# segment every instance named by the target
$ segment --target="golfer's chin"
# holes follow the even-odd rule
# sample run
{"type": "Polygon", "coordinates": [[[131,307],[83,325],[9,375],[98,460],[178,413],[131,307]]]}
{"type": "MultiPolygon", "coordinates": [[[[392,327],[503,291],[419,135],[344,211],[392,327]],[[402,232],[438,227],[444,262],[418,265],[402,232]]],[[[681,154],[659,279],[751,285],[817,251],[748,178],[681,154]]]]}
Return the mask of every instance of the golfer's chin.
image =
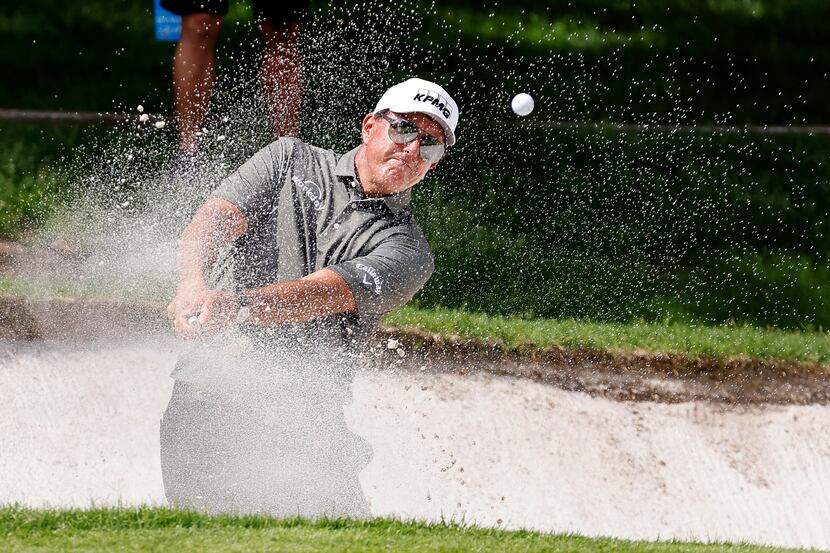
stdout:
{"type": "Polygon", "coordinates": [[[407,189],[422,179],[424,175],[411,165],[396,159],[391,159],[384,164],[382,174],[382,178],[387,188],[397,188],[399,191],[407,189]]]}

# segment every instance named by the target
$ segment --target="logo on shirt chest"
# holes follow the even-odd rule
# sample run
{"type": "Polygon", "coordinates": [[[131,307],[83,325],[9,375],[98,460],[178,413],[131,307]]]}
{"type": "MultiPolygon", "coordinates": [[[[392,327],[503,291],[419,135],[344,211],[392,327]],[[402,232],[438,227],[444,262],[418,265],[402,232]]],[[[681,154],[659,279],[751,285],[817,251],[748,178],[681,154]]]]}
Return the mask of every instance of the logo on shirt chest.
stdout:
{"type": "Polygon", "coordinates": [[[361,263],[357,263],[356,268],[364,273],[362,280],[363,284],[372,288],[376,295],[380,295],[382,288],[383,279],[374,267],[368,266],[361,263]]]}
{"type": "Polygon", "coordinates": [[[320,211],[324,209],[323,200],[323,195],[321,187],[316,183],[310,180],[305,180],[297,176],[292,176],[292,181],[296,187],[300,189],[313,206],[315,211],[320,211]]]}

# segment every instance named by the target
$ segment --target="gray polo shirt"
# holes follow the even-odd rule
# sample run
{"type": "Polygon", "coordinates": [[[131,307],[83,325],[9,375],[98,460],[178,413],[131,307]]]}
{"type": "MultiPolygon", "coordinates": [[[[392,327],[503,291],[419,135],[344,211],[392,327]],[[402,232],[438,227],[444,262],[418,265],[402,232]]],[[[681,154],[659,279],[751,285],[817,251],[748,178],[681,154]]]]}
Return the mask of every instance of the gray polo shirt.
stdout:
{"type": "MultiPolygon", "coordinates": [[[[375,323],[380,315],[408,302],[430,277],[434,267],[432,255],[427,242],[412,213],[409,191],[381,198],[366,198],[355,173],[354,159],[359,147],[343,155],[306,144],[298,139],[281,138],[261,150],[225,180],[213,194],[236,205],[247,219],[248,229],[220,264],[221,280],[236,289],[257,287],[276,282],[298,279],[326,267],[339,274],[350,287],[357,303],[357,319],[362,325],[375,323]]],[[[342,317],[336,317],[339,327],[343,326],[342,317]]]]}

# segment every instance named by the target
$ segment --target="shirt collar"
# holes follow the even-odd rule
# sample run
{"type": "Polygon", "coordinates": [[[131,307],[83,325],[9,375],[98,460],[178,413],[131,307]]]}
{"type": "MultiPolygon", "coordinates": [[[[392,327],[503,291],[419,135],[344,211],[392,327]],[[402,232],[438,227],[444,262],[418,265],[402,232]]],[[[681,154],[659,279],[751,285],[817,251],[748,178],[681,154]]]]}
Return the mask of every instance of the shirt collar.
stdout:
{"type": "Polygon", "coordinates": [[[336,176],[350,178],[357,180],[355,170],[355,157],[357,153],[362,146],[359,146],[342,155],[336,164],[335,171],[336,176]]]}
{"type": "Polygon", "coordinates": [[[411,200],[411,188],[407,190],[380,198],[365,198],[355,172],[355,157],[357,153],[362,146],[358,146],[341,156],[336,165],[335,170],[335,175],[342,178],[353,179],[361,199],[371,199],[382,200],[387,205],[394,215],[398,215],[402,211],[409,207],[411,200]]]}

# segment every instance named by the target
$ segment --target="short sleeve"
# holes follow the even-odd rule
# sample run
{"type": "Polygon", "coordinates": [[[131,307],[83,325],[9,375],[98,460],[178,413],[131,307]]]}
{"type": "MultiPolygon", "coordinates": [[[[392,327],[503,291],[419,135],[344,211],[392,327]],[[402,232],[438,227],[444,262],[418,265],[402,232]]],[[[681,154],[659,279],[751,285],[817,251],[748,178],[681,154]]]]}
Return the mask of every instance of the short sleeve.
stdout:
{"type": "Polygon", "coordinates": [[[416,225],[410,224],[403,228],[401,233],[394,234],[385,239],[367,255],[326,267],[340,275],[351,289],[357,305],[358,314],[382,314],[404,305],[420,290],[430,277],[434,269],[434,261],[426,239],[416,225]]]}
{"type": "Polygon", "coordinates": [[[256,153],[237,170],[224,179],[218,188],[213,192],[213,196],[225,199],[236,206],[249,221],[258,222],[271,213],[275,206],[281,183],[287,171],[290,158],[291,143],[283,138],[268,145],[256,153]]]}

